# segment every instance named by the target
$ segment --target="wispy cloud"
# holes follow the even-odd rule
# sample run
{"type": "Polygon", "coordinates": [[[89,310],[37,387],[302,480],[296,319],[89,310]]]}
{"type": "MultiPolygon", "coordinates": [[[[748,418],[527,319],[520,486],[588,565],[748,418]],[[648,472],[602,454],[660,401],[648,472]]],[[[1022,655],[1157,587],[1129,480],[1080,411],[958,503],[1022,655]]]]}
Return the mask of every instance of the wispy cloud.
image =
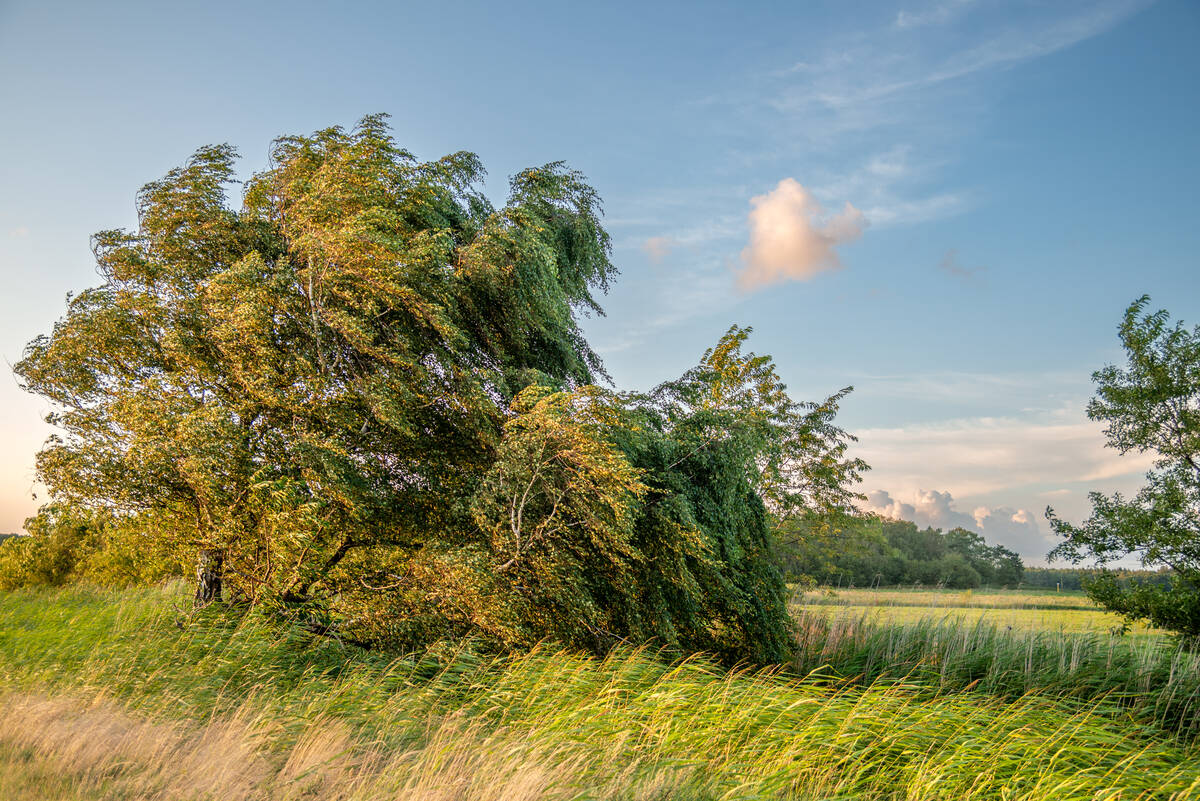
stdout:
{"type": "Polygon", "coordinates": [[[1082,489],[1101,488],[1119,478],[1142,475],[1152,465],[1152,457],[1141,455],[1123,455],[1106,447],[1102,424],[1086,420],[1080,407],[1022,417],[956,419],[939,423],[861,430],[856,432],[859,441],[856,454],[872,465],[871,482],[877,486],[912,493],[925,487],[941,485],[958,497],[986,496],[1001,492],[1021,491],[1034,494],[1073,483],[1082,489]]]}
{"type": "Polygon", "coordinates": [[[19,226],[12,229],[8,232],[9,237],[16,239],[25,238],[30,235],[30,229],[26,226],[19,226]]]}
{"type": "Polygon", "coordinates": [[[804,157],[826,167],[828,177],[809,173],[806,180],[818,198],[852,197],[875,226],[921,223],[959,213],[970,207],[974,188],[946,186],[939,180],[961,142],[969,136],[983,117],[987,96],[977,91],[979,80],[1066,49],[1108,31],[1145,6],[1151,0],[1114,0],[1000,8],[995,3],[939,0],[923,7],[906,7],[883,24],[830,37],[804,55],[804,59],[762,75],[752,92],[729,101],[741,110],[738,119],[756,119],[773,145],[771,151],[781,163],[804,157]],[[838,184],[854,185],[858,192],[824,192],[838,184]]]}
{"type": "Polygon", "coordinates": [[[646,239],[642,245],[642,249],[654,264],[661,264],[676,244],[671,236],[654,236],[646,239]]]}
{"type": "Polygon", "coordinates": [[[789,81],[772,103],[780,111],[796,111],[822,108],[839,116],[842,125],[852,128],[871,117],[855,118],[853,110],[901,94],[910,94],[954,80],[984,72],[1004,69],[1063,50],[1106,31],[1150,3],[1146,0],[1119,0],[1051,11],[1034,21],[1014,16],[1010,23],[996,22],[977,28],[985,34],[964,33],[947,41],[945,37],[916,37],[915,29],[966,11],[966,3],[941,3],[924,12],[900,12],[895,29],[855,35],[845,42],[834,44],[825,55],[787,73],[798,80],[789,81]]]}
{"type": "Polygon", "coordinates": [[[927,26],[944,24],[964,11],[975,0],[946,0],[919,10],[900,10],[895,18],[894,27],[901,29],[909,29],[927,26]]]}
{"type": "MultiPolygon", "coordinates": [[[[1045,5],[1001,6],[991,0],[911,0],[873,17],[863,13],[853,30],[823,31],[820,39],[797,40],[794,55],[772,70],[745,73],[728,88],[682,102],[684,114],[700,116],[714,147],[705,184],[667,187],[618,201],[625,229],[615,246],[663,266],[656,325],[668,325],[730,306],[734,280],[751,289],[782,280],[805,279],[841,264],[837,248],[860,234],[866,222],[878,229],[926,223],[961,214],[987,201],[981,188],[944,180],[968,138],[984,120],[989,96],[983,82],[1004,71],[1063,50],[1113,28],[1146,5],[1150,0],[1071,0],[1045,5]],[[767,200],[747,231],[745,205],[750,197],[767,200]],[[781,189],[780,177],[797,176],[796,189],[781,189]],[[700,300],[693,306],[679,305],[682,295],[700,300]],[[784,225],[763,222],[777,212],[784,225]],[[811,211],[821,206],[834,211],[832,216],[811,211]],[[776,186],[762,195],[761,186],[776,186]]],[[[941,269],[958,279],[976,278],[983,269],[953,254],[941,269]]]]}
{"type": "Polygon", "coordinates": [[[1102,424],[1086,420],[1081,405],[1073,404],[1058,410],[1011,417],[957,419],[938,423],[859,430],[855,454],[871,464],[865,510],[942,529],[959,526],[976,531],[1031,558],[1043,558],[1054,542],[1041,517],[1047,501],[1069,518],[1079,519],[1087,515],[1089,490],[1125,491],[1141,483],[1143,474],[1153,465],[1151,455],[1124,455],[1106,447],[1102,424]]]}
{"type": "Polygon", "coordinates": [[[969,267],[963,265],[958,258],[958,253],[956,249],[949,249],[938,263],[938,269],[947,274],[957,278],[969,280],[976,277],[987,269],[981,266],[969,267]]]}
{"type": "Polygon", "coordinates": [[[931,404],[953,402],[974,404],[987,399],[1001,399],[1008,408],[1029,410],[1058,419],[1066,419],[1071,414],[1082,414],[1079,398],[1088,396],[1091,390],[1086,369],[991,372],[964,370],[954,370],[889,373],[859,372],[849,371],[844,374],[860,391],[891,400],[918,400],[931,404]]]}
{"type": "Polygon", "coordinates": [[[610,356],[641,345],[662,331],[688,320],[710,316],[720,312],[725,316],[721,325],[726,325],[734,307],[745,300],[743,296],[733,290],[735,272],[733,264],[726,260],[709,257],[695,262],[660,278],[654,291],[655,296],[646,306],[647,313],[641,315],[633,325],[625,324],[618,333],[598,337],[595,348],[602,356],[610,356]]]}
{"type": "Polygon", "coordinates": [[[824,198],[854,197],[873,226],[885,226],[911,224],[947,217],[967,210],[970,205],[969,193],[962,191],[931,191],[925,186],[927,179],[941,167],[941,162],[914,159],[912,146],[894,145],[885,150],[872,153],[851,169],[818,175],[812,191],[816,196],[824,198]]]}

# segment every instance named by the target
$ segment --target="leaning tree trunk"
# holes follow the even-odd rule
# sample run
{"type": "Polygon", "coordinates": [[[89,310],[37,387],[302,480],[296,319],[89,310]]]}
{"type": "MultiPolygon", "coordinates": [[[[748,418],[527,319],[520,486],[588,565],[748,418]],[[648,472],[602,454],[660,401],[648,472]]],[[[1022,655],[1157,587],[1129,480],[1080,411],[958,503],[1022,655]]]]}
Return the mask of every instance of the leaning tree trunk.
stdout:
{"type": "Polygon", "coordinates": [[[198,554],[196,571],[197,583],[194,601],[194,608],[202,608],[216,601],[220,602],[222,595],[223,554],[220,550],[212,549],[201,549],[198,554]]]}

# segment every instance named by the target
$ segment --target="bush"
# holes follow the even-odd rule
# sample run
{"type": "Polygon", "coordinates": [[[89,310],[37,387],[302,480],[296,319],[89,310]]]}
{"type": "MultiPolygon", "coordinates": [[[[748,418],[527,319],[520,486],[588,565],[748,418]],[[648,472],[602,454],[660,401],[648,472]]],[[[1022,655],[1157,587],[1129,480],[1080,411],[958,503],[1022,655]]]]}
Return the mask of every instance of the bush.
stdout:
{"type": "Polygon", "coordinates": [[[154,536],[155,522],[147,518],[118,519],[104,513],[81,509],[61,504],[48,504],[25,522],[28,535],[8,538],[0,542],[0,590],[37,586],[60,586],[75,581],[85,581],[104,586],[121,587],[149,585],[168,577],[182,575],[183,567],[177,556],[162,547],[163,538],[154,536]]]}

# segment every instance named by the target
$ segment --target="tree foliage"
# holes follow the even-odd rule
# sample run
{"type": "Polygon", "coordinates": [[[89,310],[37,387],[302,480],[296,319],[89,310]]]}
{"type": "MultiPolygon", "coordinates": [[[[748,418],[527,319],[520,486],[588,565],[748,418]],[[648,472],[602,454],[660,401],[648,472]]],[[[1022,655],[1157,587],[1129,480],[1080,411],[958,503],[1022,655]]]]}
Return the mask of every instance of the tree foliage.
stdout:
{"type": "Polygon", "coordinates": [[[121,587],[147,584],[181,575],[180,555],[172,549],[169,537],[163,537],[161,532],[147,529],[148,520],[117,518],[105,512],[52,503],[42,507],[35,516],[25,521],[27,535],[7,537],[0,541],[0,590],[34,586],[58,586],[77,580],[104,586],[121,587]]]}
{"type": "Polygon", "coordinates": [[[496,450],[507,401],[524,382],[586,384],[600,364],[579,333],[574,308],[596,309],[592,289],[603,289],[612,270],[596,197],[578,175],[553,164],[514,177],[508,206],[495,210],[473,188],[483,169],[470,153],[422,164],[393,144],[380,117],[368,117],[351,133],[337,128],[276,141],[271,168],[249,181],[242,211],[228,209],[224,189],[232,180],[235,153],[228,146],[200,149],[187,165],[143,189],[138,198],[139,230],[98,233],[93,242],[104,285],[76,296],[51,336],[34,340],[17,369],[27,388],[53,400],[59,409],[51,419],[63,432],[39,456],[39,471],[56,497],[126,513],[152,512],[170,518],[182,541],[225,551],[231,580],[245,596],[277,595],[300,601],[351,550],[378,545],[418,548],[429,531],[446,528],[496,450]]]}
{"type": "Polygon", "coordinates": [[[227,201],[237,154],[228,146],[207,147],[138,194],[138,230],[100,232],[92,242],[103,283],[72,298],[52,333],[31,342],[16,370],[25,387],[51,400],[58,431],[39,455],[38,470],[54,499],[154,533],[163,548],[223,567],[223,583],[240,599],[305,617],[313,628],[411,648],[441,637],[472,635],[509,648],[549,636],[599,651],[627,638],[766,661],[785,652],[782,582],[768,555],[770,518],[813,508],[843,514],[855,497],[851,486],[866,465],[845,456],[850,437],[832,423],[842,392],[817,405],[791,401],[768,358],[741,351],[749,329],[734,328],[684,377],[645,395],[618,395],[594,386],[606,373],[578,326],[581,315],[601,312],[597,298],[615,274],[597,195],[579,174],[557,163],[517,173],[501,208],[478,191],[484,168],[470,152],[423,163],[394,143],[382,116],[372,116],[348,131],[336,127],[275,141],[268,168],[246,182],[240,209],[227,201]]]}
{"type": "Polygon", "coordinates": [[[1093,506],[1091,517],[1078,527],[1060,518],[1049,507],[1046,512],[1054,531],[1064,538],[1052,554],[1076,563],[1090,558],[1101,566],[1134,556],[1147,568],[1167,567],[1175,574],[1171,586],[1122,582],[1106,573],[1089,583],[1089,592],[1101,605],[1134,619],[1142,619],[1191,637],[1200,636],[1200,326],[1190,330],[1180,322],[1172,324],[1167,311],[1146,312],[1149,297],[1143,296],[1127,308],[1118,332],[1127,357],[1126,366],[1110,365],[1092,374],[1098,390],[1087,408],[1090,419],[1105,421],[1108,444],[1122,452],[1154,453],[1156,460],[1145,486],[1133,498],[1094,492],[1089,495],[1093,506]]]}

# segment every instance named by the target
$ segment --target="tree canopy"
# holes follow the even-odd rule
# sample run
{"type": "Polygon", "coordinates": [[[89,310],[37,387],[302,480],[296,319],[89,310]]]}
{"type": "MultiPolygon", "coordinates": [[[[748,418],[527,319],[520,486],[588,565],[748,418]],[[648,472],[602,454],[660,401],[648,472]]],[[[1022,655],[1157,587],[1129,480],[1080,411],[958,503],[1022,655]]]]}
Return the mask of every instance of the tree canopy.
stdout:
{"type": "Polygon", "coordinates": [[[32,341],[15,370],[26,388],[51,400],[58,431],[38,456],[38,471],[56,502],[95,510],[153,536],[160,545],[220,568],[225,584],[239,600],[304,616],[313,628],[411,648],[445,636],[473,635],[510,648],[551,636],[598,651],[629,638],[767,662],[785,653],[783,582],[769,555],[769,519],[803,509],[845,514],[864,464],[845,455],[850,437],[832,423],[844,391],[818,404],[795,403],[768,358],[741,350],[750,330],[735,327],[686,375],[647,394],[620,394],[595,386],[608,377],[578,325],[581,315],[603,313],[597,299],[615,275],[598,196],[581,175],[556,162],[514,175],[505,204],[496,208],[479,190],[483,167],[470,152],[423,163],[394,143],[383,116],[370,116],[348,131],[337,127],[275,140],[268,168],[245,183],[240,209],[228,203],[237,154],[228,146],[207,147],[137,195],[138,230],[99,232],[92,242],[103,284],[74,296],[51,334],[32,341]]]}
{"type": "Polygon", "coordinates": [[[1127,357],[1126,366],[1110,365],[1092,374],[1098,389],[1087,410],[1089,418],[1106,422],[1108,444],[1121,452],[1153,453],[1157,458],[1145,486],[1132,498],[1091,492],[1092,516],[1079,526],[1065,521],[1048,508],[1046,513],[1055,532],[1064,538],[1051,554],[1077,563],[1089,559],[1102,566],[1132,557],[1148,568],[1167,567],[1173,572],[1172,582],[1122,582],[1106,571],[1088,584],[1089,594],[1103,605],[1132,619],[1143,619],[1193,638],[1200,635],[1200,326],[1190,330],[1181,322],[1172,323],[1166,310],[1147,312],[1148,297],[1144,296],[1128,306],[1118,332],[1127,357]]]}

